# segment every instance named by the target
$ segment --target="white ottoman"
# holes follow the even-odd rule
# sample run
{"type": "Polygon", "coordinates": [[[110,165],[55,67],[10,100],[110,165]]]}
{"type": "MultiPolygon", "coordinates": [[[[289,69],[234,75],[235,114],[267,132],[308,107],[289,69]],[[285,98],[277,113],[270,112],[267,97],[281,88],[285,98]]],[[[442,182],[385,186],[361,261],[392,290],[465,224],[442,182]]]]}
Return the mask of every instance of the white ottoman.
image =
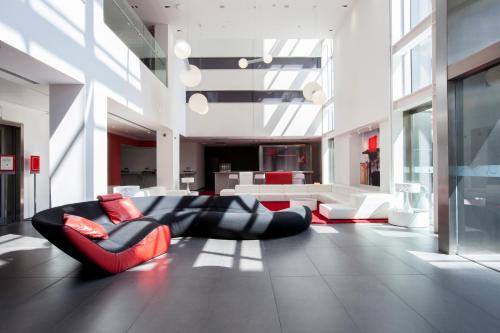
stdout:
{"type": "Polygon", "coordinates": [[[222,189],[220,192],[220,196],[235,196],[236,194],[235,195],[235,190],[233,189],[222,189]]]}
{"type": "Polygon", "coordinates": [[[327,204],[320,204],[319,211],[321,215],[328,219],[356,219],[356,209],[350,206],[345,205],[337,203],[329,203],[327,204]]]}
{"type": "Polygon", "coordinates": [[[294,199],[290,199],[290,207],[297,207],[304,206],[308,207],[313,211],[317,210],[317,200],[313,198],[292,198],[294,199]]]}

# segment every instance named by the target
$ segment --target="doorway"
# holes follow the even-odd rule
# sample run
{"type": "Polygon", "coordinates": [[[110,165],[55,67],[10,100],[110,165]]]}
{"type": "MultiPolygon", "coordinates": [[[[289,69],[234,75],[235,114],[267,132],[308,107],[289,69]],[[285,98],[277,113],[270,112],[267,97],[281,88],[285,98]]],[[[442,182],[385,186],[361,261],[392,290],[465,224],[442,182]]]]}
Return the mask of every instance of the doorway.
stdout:
{"type": "Polygon", "coordinates": [[[14,156],[13,171],[0,171],[0,224],[6,224],[16,222],[22,220],[22,209],[21,194],[22,188],[21,184],[23,169],[23,162],[21,148],[21,129],[20,127],[3,124],[0,124],[0,155],[5,156],[11,155],[14,156]]]}

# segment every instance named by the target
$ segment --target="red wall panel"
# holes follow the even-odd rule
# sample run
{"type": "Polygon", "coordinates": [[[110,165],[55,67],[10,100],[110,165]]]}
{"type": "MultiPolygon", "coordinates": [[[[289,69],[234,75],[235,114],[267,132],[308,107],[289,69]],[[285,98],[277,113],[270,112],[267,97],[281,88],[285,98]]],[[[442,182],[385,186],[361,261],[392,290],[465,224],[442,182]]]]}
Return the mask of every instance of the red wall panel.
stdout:
{"type": "Polygon", "coordinates": [[[139,147],[156,147],[156,141],[142,141],[129,138],[110,133],[108,131],[108,185],[120,185],[121,181],[120,170],[121,172],[121,145],[124,144],[139,147]]]}

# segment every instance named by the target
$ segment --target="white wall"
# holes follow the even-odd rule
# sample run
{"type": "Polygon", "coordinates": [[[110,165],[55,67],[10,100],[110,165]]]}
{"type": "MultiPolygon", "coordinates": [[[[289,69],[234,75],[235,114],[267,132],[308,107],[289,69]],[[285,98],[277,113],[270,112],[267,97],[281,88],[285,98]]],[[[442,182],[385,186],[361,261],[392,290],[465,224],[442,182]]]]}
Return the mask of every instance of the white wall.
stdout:
{"type": "MultiPolygon", "coordinates": [[[[187,109],[187,136],[236,137],[252,137],[256,138],[304,136],[311,137],[319,137],[322,133],[322,121],[321,108],[310,103],[284,103],[276,104],[271,101],[262,103],[210,103],[208,114],[201,116],[187,109]]],[[[247,90],[253,91],[292,90],[302,90],[305,84],[312,81],[322,82],[324,69],[303,69],[292,66],[275,66],[268,69],[208,69],[202,70],[202,79],[201,84],[188,90],[197,91],[247,90]]],[[[191,40],[192,50],[191,57],[233,57],[236,65],[239,57],[261,57],[268,52],[274,57],[322,57],[324,44],[322,40],[316,39],[268,39],[258,40],[244,39],[238,40],[230,39],[222,40],[191,40]]],[[[332,91],[325,86],[327,95],[331,95],[332,91]]]]}
{"type": "Polygon", "coordinates": [[[34,176],[30,174],[29,167],[29,155],[39,155],[41,158],[41,170],[37,177],[37,211],[45,209],[49,207],[49,117],[48,113],[49,107],[49,95],[47,86],[39,85],[29,85],[17,84],[0,78],[0,117],[1,121],[11,122],[15,124],[22,124],[21,129],[21,135],[23,139],[24,159],[23,167],[24,205],[24,218],[30,218],[34,213],[34,193],[33,184],[34,176]]]}
{"type": "Polygon", "coordinates": [[[267,104],[265,103],[210,103],[210,111],[204,115],[200,115],[191,111],[187,112],[187,136],[226,137],[276,137],[321,136],[322,130],[322,116],[320,107],[311,104],[293,103],[267,104]]]}
{"type": "MultiPolygon", "coordinates": [[[[51,173],[53,181],[51,188],[53,205],[95,198],[97,194],[106,193],[107,179],[107,100],[111,99],[125,106],[122,116],[153,129],[164,127],[184,133],[183,120],[185,108],[172,108],[169,91],[142,63],[106,25],[103,19],[103,0],[68,0],[64,1],[50,0],[34,0],[30,1],[0,1],[0,41],[14,48],[21,54],[29,55],[32,62],[38,62],[70,79],[66,82],[47,81],[48,84],[67,83],[81,83],[79,94],[68,95],[69,87],[51,89],[51,99],[58,101],[51,104],[50,112],[58,121],[51,121],[51,160],[51,173]],[[70,176],[73,180],[73,186],[68,186],[63,180],[70,176]],[[65,100],[68,96],[74,96],[74,101],[65,100]],[[74,120],[79,126],[70,125],[74,120]],[[71,154],[64,153],[68,148],[71,154]]],[[[30,77],[30,66],[25,66],[26,73],[19,73],[30,77]]]]}
{"type": "Polygon", "coordinates": [[[189,186],[193,189],[199,189],[204,188],[205,184],[205,168],[204,147],[202,144],[195,142],[180,142],[180,171],[182,171],[189,167],[194,171],[196,171],[195,179],[195,183],[189,186]]]}
{"type": "MultiPolygon", "coordinates": [[[[359,185],[359,161],[360,145],[356,141],[358,129],[365,130],[368,125],[380,128],[381,180],[381,191],[390,191],[391,157],[391,139],[390,114],[391,106],[390,83],[390,15],[389,0],[378,1],[358,1],[354,3],[350,13],[337,30],[334,41],[334,97],[335,109],[334,130],[324,136],[324,140],[333,136],[335,140],[335,182],[353,185],[359,185]]],[[[323,170],[323,175],[328,174],[327,170],[323,170]]]]}

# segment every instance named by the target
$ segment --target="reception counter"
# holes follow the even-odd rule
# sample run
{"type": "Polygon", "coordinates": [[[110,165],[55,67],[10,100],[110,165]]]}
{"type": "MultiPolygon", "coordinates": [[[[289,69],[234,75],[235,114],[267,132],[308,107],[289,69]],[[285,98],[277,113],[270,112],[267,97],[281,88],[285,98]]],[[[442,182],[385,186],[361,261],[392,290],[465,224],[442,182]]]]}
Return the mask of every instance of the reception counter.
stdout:
{"type": "MultiPolygon", "coordinates": [[[[252,184],[257,183],[264,184],[265,182],[264,177],[266,172],[260,171],[222,171],[218,172],[214,172],[215,182],[215,193],[219,194],[222,189],[234,189],[236,185],[240,184],[240,174],[242,174],[241,177],[248,176],[248,179],[242,180],[242,183],[248,184],[252,184]],[[260,179],[256,182],[254,181],[257,175],[262,175],[260,179]]],[[[293,173],[304,174],[305,178],[305,183],[312,183],[312,177],[313,171],[290,171],[293,173]]]]}

